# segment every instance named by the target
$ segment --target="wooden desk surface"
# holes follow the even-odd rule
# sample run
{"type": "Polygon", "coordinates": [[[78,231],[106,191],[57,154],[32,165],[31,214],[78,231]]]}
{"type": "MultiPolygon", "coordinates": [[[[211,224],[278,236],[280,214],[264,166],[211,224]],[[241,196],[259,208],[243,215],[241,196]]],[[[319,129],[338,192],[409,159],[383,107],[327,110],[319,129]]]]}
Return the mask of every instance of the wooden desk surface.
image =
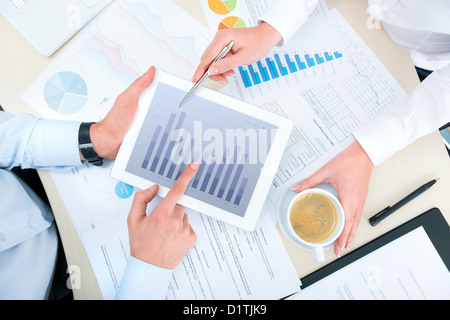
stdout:
{"type": "MultiPolygon", "coordinates": [[[[368,196],[362,216],[361,223],[351,249],[356,248],[433,207],[440,208],[447,220],[450,221],[450,202],[448,198],[450,191],[450,160],[438,131],[416,141],[416,142],[373,170],[368,196]],[[366,219],[388,205],[394,203],[425,182],[440,176],[440,181],[428,191],[399,210],[376,227],[371,227],[366,219]]],[[[6,110],[16,114],[26,112],[40,116],[37,112],[29,106],[20,98],[23,93],[61,50],[57,51],[51,58],[44,58],[0,15],[0,39],[2,39],[2,50],[0,50],[0,104],[6,110]]],[[[393,43],[383,29],[372,29],[368,27],[369,15],[367,11],[367,0],[327,0],[329,8],[336,7],[344,17],[390,71],[407,93],[413,91],[419,81],[408,53],[393,43]]],[[[74,283],[75,287],[73,291],[75,299],[101,299],[102,295],[82,244],[49,173],[41,170],[39,173],[51,203],[61,235],[62,240],[69,266],[74,266],[71,270],[79,273],[79,282],[74,283]]],[[[302,277],[324,265],[314,262],[311,252],[297,248],[281,235],[290,256],[300,277],[302,277]]],[[[189,2],[173,0],[193,15],[201,12],[199,0],[189,2]]],[[[326,264],[337,258],[331,250],[326,250],[326,264]]],[[[343,254],[349,251],[344,250],[343,254]]]]}

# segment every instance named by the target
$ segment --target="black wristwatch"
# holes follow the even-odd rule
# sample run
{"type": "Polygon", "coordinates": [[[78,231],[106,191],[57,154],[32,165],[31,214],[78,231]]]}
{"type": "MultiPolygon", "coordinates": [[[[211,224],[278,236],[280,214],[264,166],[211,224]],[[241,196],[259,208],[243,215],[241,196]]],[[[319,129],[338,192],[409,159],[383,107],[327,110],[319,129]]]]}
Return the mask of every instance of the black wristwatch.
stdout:
{"type": "Polygon", "coordinates": [[[90,127],[94,122],[86,123],[83,122],[80,126],[79,130],[78,139],[80,152],[81,152],[85,160],[92,164],[96,166],[103,166],[103,158],[99,157],[94,148],[90,138],[90,127]]]}

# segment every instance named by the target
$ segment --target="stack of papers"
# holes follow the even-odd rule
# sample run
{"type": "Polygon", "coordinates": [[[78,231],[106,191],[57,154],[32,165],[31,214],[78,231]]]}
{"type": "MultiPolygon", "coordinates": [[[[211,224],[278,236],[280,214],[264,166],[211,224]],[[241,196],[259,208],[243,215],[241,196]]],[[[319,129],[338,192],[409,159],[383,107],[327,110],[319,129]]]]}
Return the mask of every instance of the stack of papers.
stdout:
{"type": "MultiPolygon", "coordinates": [[[[324,1],[320,1],[316,12],[286,46],[276,48],[264,59],[254,64],[236,69],[236,74],[222,90],[224,93],[292,119],[295,126],[256,229],[252,232],[245,232],[188,209],[190,222],[197,235],[197,243],[175,271],[167,295],[167,299],[280,299],[300,290],[300,281],[275,226],[277,201],[289,187],[313,173],[353,141],[351,130],[392,107],[405,94],[397,82],[336,10],[328,11],[324,1]]],[[[45,118],[85,121],[98,121],[106,115],[118,95],[140,75],[153,65],[162,70],[190,80],[204,50],[213,38],[218,28],[254,26],[270,1],[228,1],[218,14],[218,8],[210,5],[211,1],[201,1],[207,24],[195,19],[171,1],[122,0],[109,7],[78,33],[22,96],[24,100],[45,118]]],[[[126,220],[136,189],[110,177],[112,161],[107,161],[101,169],[87,164],[62,172],[50,172],[84,245],[104,298],[113,299],[129,256],[126,220]]]]}
{"type": "MultiPolygon", "coordinates": [[[[84,121],[97,121],[103,118],[112,106],[116,97],[152,65],[185,79],[190,79],[204,50],[215,35],[216,28],[211,29],[195,19],[170,1],[121,1],[110,6],[80,32],[70,42],[25,93],[22,98],[46,118],[84,121]]],[[[197,236],[197,243],[174,272],[167,295],[167,299],[279,299],[300,290],[300,281],[275,227],[268,214],[263,215],[254,232],[246,232],[215,220],[188,209],[189,221],[197,236]]],[[[86,164],[66,171],[50,172],[84,246],[105,299],[113,299],[117,290],[129,256],[128,234],[126,220],[136,190],[131,186],[110,177],[112,161],[106,161],[101,168],[86,164]]],[[[149,208],[149,213],[160,199],[155,199],[149,208]]],[[[236,10],[248,10],[240,3],[236,10]]]]}

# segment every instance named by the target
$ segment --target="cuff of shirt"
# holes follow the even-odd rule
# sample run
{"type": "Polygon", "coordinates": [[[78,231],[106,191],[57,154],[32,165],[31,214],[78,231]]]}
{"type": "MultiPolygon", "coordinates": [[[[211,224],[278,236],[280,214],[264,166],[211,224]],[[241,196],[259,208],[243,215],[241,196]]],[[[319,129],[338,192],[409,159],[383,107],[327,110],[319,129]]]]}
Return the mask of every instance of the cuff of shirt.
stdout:
{"type": "Polygon", "coordinates": [[[165,299],[168,291],[168,287],[172,276],[172,270],[155,266],[130,256],[118,290],[115,298],[119,300],[140,300],[165,299]]]}
{"type": "Polygon", "coordinates": [[[291,1],[283,0],[279,0],[271,3],[271,4],[262,16],[260,21],[264,21],[276,29],[282,35],[282,39],[278,44],[278,46],[282,46],[291,39],[298,29],[302,26],[314,9],[317,3],[317,0],[297,0],[291,1]]]}
{"type": "Polygon", "coordinates": [[[425,136],[445,124],[450,120],[450,93],[448,89],[450,86],[450,65],[443,69],[434,72],[423,81],[419,85],[414,91],[403,98],[390,110],[369,121],[363,125],[352,131],[353,136],[357,139],[375,166],[380,164],[421,137],[425,136]]]}
{"type": "Polygon", "coordinates": [[[73,121],[49,120],[46,119],[39,119],[35,125],[34,132],[38,132],[40,134],[32,135],[30,145],[33,146],[33,160],[35,168],[43,166],[47,167],[70,166],[75,166],[81,164],[80,154],[78,146],[78,133],[81,122],[73,121]]]}
{"type": "Polygon", "coordinates": [[[377,166],[388,159],[397,152],[408,145],[409,138],[404,135],[408,130],[404,130],[404,126],[391,116],[387,115],[381,115],[376,118],[353,130],[352,133],[355,138],[360,144],[370,159],[374,166],[377,166]]]}

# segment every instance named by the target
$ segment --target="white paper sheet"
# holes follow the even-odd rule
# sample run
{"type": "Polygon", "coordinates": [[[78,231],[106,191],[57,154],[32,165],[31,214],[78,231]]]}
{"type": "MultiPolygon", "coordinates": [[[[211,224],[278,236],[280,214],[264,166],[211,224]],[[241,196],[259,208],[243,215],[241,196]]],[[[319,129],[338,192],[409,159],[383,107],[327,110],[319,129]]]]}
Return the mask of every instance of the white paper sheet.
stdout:
{"type": "MultiPolygon", "coordinates": [[[[22,98],[46,118],[85,121],[97,121],[103,118],[112,106],[116,97],[120,93],[151,65],[182,78],[190,79],[204,50],[214,36],[216,29],[210,30],[190,16],[171,1],[139,0],[124,0],[112,5],[98,16],[75,37],[70,42],[24,94],[22,98]]],[[[278,299],[299,289],[299,279],[281,241],[274,225],[265,220],[254,233],[247,233],[192,212],[190,221],[198,236],[198,243],[182,264],[175,275],[169,298],[200,298],[254,299],[262,297],[278,299]],[[196,276],[189,272],[195,270],[196,276]]],[[[85,163],[79,167],[64,171],[51,172],[52,177],[87,252],[103,295],[108,299],[113,297],[120,281],[129,253],[125,222],[136,190],[131,186],[111,178],[112,161],[106,160],[104,166],[96,167],[85,163]]]]}
{"type": "Polygon", "coordinates": [[[22,98],[46,118],[88,121],[97,121],[105,116],[113,104],[117,96],[152,65],[162,70],[188,80],[191,78],[203,52],[215,34],[189,15],[171,1],[160,1],[124,0],[114,3],[103,11],[77,34],[24,94],[22,98]]]}
{"type": "Polygon", "coordinates": [[[450,296],[450,274],[422,226],[372,252],[358,260],[315,283],[288,299],[317,299],[350,300],[402,300],[443,299],[448,300],[450,296]]]}
{"type": "MultiPolygon", "coordinates": [[[[173,279],[168,287],[167,299],[280,299],[300,290],[300,281],[277,232],[268,214],[262,215],[254,232],[246,232],[188,209],[189,221],[197,235],[197,243],[178,267],[174,270],[173,279]]],[[[126,219],[122,218],[92,230],[83,235],[83,242],[97,278],[104,299],[113,299],[117,290],[129,256],[129,249],[126,219]]],[[[157,198],[149,205],[148,213],[158,204],[161,199],[157,198]]]]}
{"type": "MultiPolygon", "coordinates": [[[[160,69],[185,79],[190,79],[199,61],[201,55],[215,33],[209,30],[171,1],[139,0],[122,0],[112,4],[79,32],[58,55],[49,66],[26,91],[22,98],[45,118],[84,121],[99,121],[105,116],[112,106],[117,96],[152,65],[160,69]]],[[[134,188],[110,177],[112,161],[106,161],[104,166],[96,167],[86,163],[79,167],[66,171],[50,172],[80,236],[85,232],[110,220],[127,214],[134,194],[134,188]]]]}
{"type": "MultiPolygon", "coordinates": [[[[216,30],[219,28],[224,28],[253,27],[258,25],[264,13],[269,7],[273,0],[251,0],[241,1],[233,0],[229,1],[214,0],[210,1],[200,1],[203,9],[209,26],[211,30],[216,30]]],[[[328,8],[325,0],[319,0],[311,16],[326,18],[328,12],[328,8]]]]}
{"type": "MultiPolygon", "coordinates": [[[[98,121],[106,115],[118,94],[151,65],[186,79],[190,79],[203,51],[212,39],[217,29],[208,29],[170,1],[123,0],[104,11],[78,34],[58,55],[52,63],[23,95],[23,99],[46,118],[86,121],[98,121]],[[185,27],[173,29],[173,20],[185,27]]],[[[300,78],[300,73],[258,86],[247,88],[235,81],[236,91],[232,95],[293,119],[296,125],[273,187],[265,211],[276,217],[275,203],[285,189],[314,172],[352,141],[350,129],[389,107],[404,93],[386,70],[343,19],[332,12],[317,11],[321,20],[316,29],[309,30],[311,36],[307,46],[289,51],[287,47],[276,52],[283,58],[285,54],[315,54],[315,50],[342,53],[343,58],[309,69],[300,78]],[[330,29],[342,36],[338,42],[334,35],[327,34],[330,29]],[[328,95],[320,92],[336,92],[331,101],[328,95]]],[[[106,233],[99,231],[113,221],[122,221],[128,213],[135,192],[134,188],[110,177],[111,162],[107,161],[101,169],[87,164],[65,172],[52,172],[51,175],[86,249],[103,293],[110,298],[119,281],[128,248],[124,237],[120,240],[124,228],[106,233]]],[[[225,232],[226,228],[214,220],[214,234],[221,235],[221,250],[234,250],[221,268],[241,267],[243,271],[232,276],[235,280],[228,282],[243,286],[228,298],[236,299],[261,297],[280,298],[284,291],[293,291],[290,285],[275,290],[278,280],[285,284],[288,277],[295,286],[298,279],[274,226],[265,220],[253,237],[234,229],[225,232]],[[244,284],[241,275],[247,274],[253,279],[269,277],[273,271],[272,287],[261,286],[257,283],[244,284]],[[252,256],[261,261],[256,270],[251,262],[252,256]]],[[[198,237],[203,248],[192,251],[182,266],[202,270],[203,262],[215,260],[210,256],[219,253],[219,243],[202,243],[209,240],[203,220],[193,218],[193,227],[205,232],[198,237]],[[206,260],[198,259],[193,265],[189,265],[200,251],[206,260]]],[[[173,291],[173,297],[199,297],[221,297],[221,290],[215,288],[208,294],[194,290],[173,291]]]]}
{"type": "Polygon", "coordinates": [[[250,75],[250,68],[245,66],[230,79],[228,85],[223,88],[222,92],[289,118],[295,122],[294,129],[275,178],[266,204],[276,220],[276,204],[284,192],[295,184],[311,175],[354,141],[351,130],[389,109],[405,96],[405,92],[384,66],[339,13],[336,9],[328,11],[326,18],[312,16],[306,23],[293,37],[285,47],[274,49],[267,57],[279,74],[278,78],[272,77],[272,73],[266,72],[270,79],[262,82],[262,74],[269,69],[269,62],[265,64],[266,59],[261,60],[261,67],[257,64],[252,65],[253,71],[259,75],[259,85],[251,76],[247,80],[247,88],[241,71],[245,71],[250,75]],[[297,71],[291,70],[287,64],[289,60],[295,64],[297,71]],[[300,71],[297,59],[307,68],[300,71]],[[284,77],[280,75],[283,68],[288,72],[284,77]],[[306,57],[312,59],[310,67],[306,62],[306,57]],[[281,64],[279,68],[277,58],[281,64]]]}

